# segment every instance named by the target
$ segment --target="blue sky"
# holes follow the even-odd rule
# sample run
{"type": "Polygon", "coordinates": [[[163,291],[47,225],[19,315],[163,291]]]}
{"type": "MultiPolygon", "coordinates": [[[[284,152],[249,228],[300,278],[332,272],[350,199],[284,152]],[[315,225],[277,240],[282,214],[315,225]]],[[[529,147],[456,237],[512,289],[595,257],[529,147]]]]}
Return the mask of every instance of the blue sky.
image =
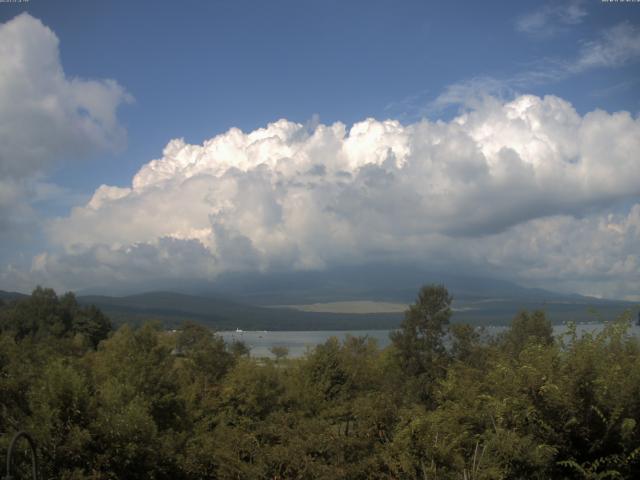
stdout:
{"type": "MultiPolygon", "coordinates": [[[[2,6],[0,19],[5,22],[24,9],[51,28],[60,38],[62,63],[67,75],[88,78],[114,78],[132,94],[136,102],[121,109],[120,117],[128,132],[127,148],[118,155],[98,158],[80,171],[77,164],[60,172],[57,180],[90,192],[101,183],[124,184],[147,161],[158,156],[167,139],[181,137],[195,144],[235,125],[248,132],[280,117],[303,123],[316,114],[324,122],[342,121],[349,124],[370,116],[380,119],[405,116],[409,121],[422,114],[422,109],[450,85],[481,76],[503,78],[526,71],[545,59],[573,59],[582,44],[595,36],[599,30],[623,21],[640,22],[640,6],[583,2],[583,8],[589,13],[581,24],[552,35],[528,35],[516,30],[518,19],[557,3],[487,2],[398,2],[212,1],[150,2],[65,0],[61,2],[32,1],[24,6],[2,6]]],[[[597,108],[638,111],[640,107],[639,85],[640,68],[632,64],[623,68],[567,77],[563,80],[518,88],[528,93],[560,95],[582,112],[597,108]]],[[[549,18],[547,29],[556,28],[557,19],[549,18]]],[[[440,112],[424,112],[438,118],[440,112]]]]}
{"type": "MultiPolygon", "coordinates": [[[[41,161],[28,176],[21,173],[20,182],[36,179],[52,190],[39,201],[32,195],[11,197],[23,207],[28,203],[38,227],[7,240],[0,263],[11,270],[0,287],[9,288],[17,268],[24,287],[42,279],[33,273],[33,256],[45,252],[70,255],[70,245],[52,235],[48,225],[56,219],[69,218],[71,208],[83,206],[101,184],[128,188],[137,172],[151,160],[163,158],[163,148],[172,139],[183,138],[186,143],[197,145],[234,127],[248,133],[282,118],[305,125],[344,123],[348,128],[366,118],[393,119],[408,127],[423,120],[450,122],[464,111],[484,111],[480,99],[489,97],[504,104],[526,94],[542,98],[549,94],[566,101],[580,118],[595,110],[629,112],[632,124],[636,126],[640,104],[640,55],[639,50],[640,4],[596,2],[390,2],[298,1],[250,2],[42,1],[35,0],[22,4],[0,4],[0,23],[8,23],[24,11],[57,36],[61,67],[67,79],[114,80],[122,91],[112,105],[123,140],[107,145],[61,149],[57,156],[41,161]]],[[[504,223],[513,229],[530,221],[556,215],[568,215],[575,220],[588,217],[592,213],[629,215],[638,201],[638,192],[632,189],[621,195],[603,194],[601,198],[526,209],[547,214],[509,213],[523,220],[504,223]]],[[[633,296],[632,292],[619,290],[602,272],[588,272],[588,285],[575,274],[557,282],[566,288],[594,294],[633,296]]],[[[510,269],[502,259],[494,272],[531,284],[555,278],[553,272],[538,277],[514,266],[510,269]]],[[[293,260],[289,268],[320,268],[343,257],[327,259],[323,249],[331,250],[331,239],[311,256],[317,260],[293,260]]],[[[68,269],[60,267],[54,280],[73,289],[81,276],[66,279],[68,269]]],[[[152,244],[165,236],[132,235],[131,245],[152,244]]],[[[610,254],[637,261],[637,250],[610,254]]],[[[250,267],[272,269],[272,256],[250,267]]],[[[242,234],[263,255],[258,239],[242,234]]],[[[126,241],[118,240],[110,248],[121,248],[126,241]]],[[[523,266],[535,260],[519,258],[523,266]]],[[[18,228],[8,220],[6,230],[18,228]]],[[[87,239],[86,247],[100,243],[87,239]]],[[[449,226],[438,234],[449,235],[449,226]]]]}

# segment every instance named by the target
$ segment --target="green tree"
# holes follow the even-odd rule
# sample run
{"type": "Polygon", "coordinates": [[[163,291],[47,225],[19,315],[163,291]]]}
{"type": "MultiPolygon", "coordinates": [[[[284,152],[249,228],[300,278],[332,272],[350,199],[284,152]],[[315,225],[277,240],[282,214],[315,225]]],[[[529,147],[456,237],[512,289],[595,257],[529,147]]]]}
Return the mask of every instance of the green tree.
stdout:
{"type": "Polygon", "coordinates": [[[410,382],[422,401],[430,401],[433,396],[434,383],[445,375],[447,361],[447,355],[444,343],[444,339],[452,312],[451,308],[452,298],[444,286],[432,284],[422,287],[418,295],[417,301],[406,311],[399,330],[391,333],[390,337],[399,363],[403,371],[411,378],[410,382]]]}
{"type": "Polygon", "coordinates": [[[450,328],[451,339],[452,343],[451,348],[451,354],[454,359],[473,365],[477,365],[484,360],[484,350],[481,344],[481,335],[472,325],[466,324],[453,324],[450,328]]]}
{"type": "Polygon", "coordinates": [[[105,315],[96,306],[92,305],[87,307],[77,309],[72,320],[72,332],[83,335],[88,341],[93,348],[96,348],[101,341],[107,338],[112,329],[112,325],[110,319],[105,315]]]}
{"type": "Polygon", "coordinates": [[[505,348],[513,355],[517,355],[528,344],[550,345],[554,342],[552,325],[543,311],[537,310],[531,313],[524,311],[519,312],[513,319],[510,327],[505,333],[501,335],[500,340],[505,348]]]}
{"type": "Polygon", "coordinates": [[[276,345],[270,348],[270,352],[275,356],[277,362],[287,357],[289,353],[289,351],[288,347],[276,345]]]}
{"type": "Polygon", "coordinates": [[[224,340],[219,336],[214,334],[210,329],[194,323],[186,322],[177,336],[174,354],[180,357],[175,363],[177,374],[181,387],[181,395],[188,402],[192,415],[196,418],[206,415],[211,409],[215,396],[219,393],[221,380],[226,373],[233,367],[235,360],[232,354],[227,351],[224,340]]]}
{"type": "Polygon", "coordinates": [[[228,346],[229,350],[234,358],[238,359],[242,357],[248,357],[250,353],[250,349],[244,341],[237,340],[233,340],[228,346]]]}
{"type": "Polygon", "coordinates": [[[32,385],[28,393],[31,414],[28,424],[24,426],[34,435],[38,444],[41,458],[41,465],[49,478],[77,478],[89,473],[93,455],[92,437],[90,425],[96,414],[95,407],[95,399],[85,372],[60,359],[52,362],[44,368],[39,379],[32,385]]]}
{"type": "Polygon", "coordinates": [[[27,337],[38,338],[72,338],[77,335],[84,337],[89,345],[94,349],[99,342],[107,337],[111,330],[111,322],[99,309],[94,306],[83,307],[79,305],[74,294],[70,292],[58,297],[53,289],[37,287],[29,297],[16,300],[0,312],[0,331],[10,332],[18,341],[27,337]]]}

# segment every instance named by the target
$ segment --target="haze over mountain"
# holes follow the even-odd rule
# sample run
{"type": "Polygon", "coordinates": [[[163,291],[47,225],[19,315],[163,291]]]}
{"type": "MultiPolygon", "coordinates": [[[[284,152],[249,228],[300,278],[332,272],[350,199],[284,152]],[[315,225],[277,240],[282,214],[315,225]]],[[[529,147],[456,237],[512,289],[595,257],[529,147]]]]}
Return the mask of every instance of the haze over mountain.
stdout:
{"type": "Polygon", "coordinates": [[[408,303],[413,301],[420,286],[431,283],[444,284],[458,300],[479,298],[542,299],[565,298],[569,295],[533,288],[525,288],[515,283],[478,275],[468,275],[434,271],[408,264],[371,264],[362,266],[346,266],[311,272],[290,272],[271,274],[248,274],[232,273],[223,275],[209,286],[192,292],[203,295],[212,292],[235,297],[251,303],[264,305],[313,303],[358,300],[366,300],[400,302],[408,303]]]}
{"type": "Polygon", "coordinates": [[[268,273],[260,272],[235,272],[223,273],[211,281],[192,281],[182,282],[159,279],[142,285],[126,282],[116,285],[89,288],[76,290],[80,294],[101,294],[121,296],[156,290],[172,291],[203,296],[218,296],[258,305],[295,304],[363,299],[381,301],[406,302],[413,301],[420,286],[429,283],[443,283],[458,297],[554,298],[566,295],[541,289],[523,287],[515,283],[485,276],[435,271],[409,264],[369,264],[356,266],[343,266],[319,270],[268,273]]]}
{"type": "Polygon", "coordinates": [[[429,272],[416,266],[402,265],[371,265],[367,267],[343,267],[314,273],[248,274],[223,275],[215,282],[174,286],[177,291],[157,291],[132,294],[126,290],[104,292],[112,295],[92,295],[89,291],[79,292],[81,303],[95,304],[116,319],[144,320],[159,319],[169,325],[176,325],[187,319],[206,323],[218,329],[317,330],[336,330],[396,328],[408,303],[413,303],[420,286],[429,283],[444,283],[453,295],[454,320],[483,325],[506,325],[519,310],[545,310],[553,322],[611,320],[627,310],[634,314],[639,307],[636,303],[610,300],[522,287],[512,282],[488,278],[429,272]]]}

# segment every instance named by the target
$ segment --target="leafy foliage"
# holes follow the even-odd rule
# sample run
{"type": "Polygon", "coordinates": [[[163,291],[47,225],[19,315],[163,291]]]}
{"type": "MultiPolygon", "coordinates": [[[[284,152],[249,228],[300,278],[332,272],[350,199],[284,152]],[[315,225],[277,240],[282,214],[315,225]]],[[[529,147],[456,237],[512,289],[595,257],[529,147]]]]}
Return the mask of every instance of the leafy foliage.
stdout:
{"type": "Polygon", "coordinates": [[[202,326],[186,322],[179,332],[168,332],[154,324],[110,330],[108,320],[96,309],[79,307],[70,293],[59,298],[52,290],[37,289],[30,298],[8,302],[0,307],[0,446],[5,447],[13,432],[26,427],[39,444],[45,478],[74,479],[427,479],[569,479],[640,478],[640,342],[629,333],[629,317],[608,324],[600,333],[579,336],[574,328],[561,338],[553,338],[550,324],[543,312],[519,312],[505,333],[492,339],[468,325],[449,324],[451,297],[442,285],[423,288],[389,347],[381,351],[372,339],[349,337],[342,343],[333,338],[298,359],[287,358],[283,350],[276,361],[250,358],[246,344],[226,345],[221,338],[202,326]]]}
{"type": "Polygon", "coordinates": [[[37,287],[30,297],[13,301],[0,310],[0,331],[19,340],[29,337],[38,339],[48,337],[59,338],[71,338],[78,335],[87,343],[94,347],[107,336],[112,327],[110,321],[100,310],[93,306],[81,307],[78,303],[73,293],[67,293],[59,298],[53,290],[37,287]]]}

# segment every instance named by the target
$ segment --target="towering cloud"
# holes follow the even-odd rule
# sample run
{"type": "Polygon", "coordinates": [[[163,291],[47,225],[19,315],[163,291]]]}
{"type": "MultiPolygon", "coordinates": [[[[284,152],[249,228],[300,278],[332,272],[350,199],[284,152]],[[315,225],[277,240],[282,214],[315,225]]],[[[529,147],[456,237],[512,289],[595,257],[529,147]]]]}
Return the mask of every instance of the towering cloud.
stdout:
{"type": "MultiPolygon", "coordinates": [[[[426,120],[405,126],[396,121],[365,120],[348,127],[340,123],[309,128],[283,119],[247,134],[235,128],[195,146],[174,139],[165,147],[162,158],[146,163],[126,187],[100,186],[89,203],[50,223],[49,234],[61,251],[36,258],[34,272],[65,276],[71,285],[110,278],[146,278],[158,276],[209,278],[227,270],[313,269],[339,263],[407,259],[425,262],[461,262],[496,269],[514,265],[520,278],[569,280],[580,277],[605,280],[616,275],[636,282],[640,235],[637,200],[640,193],[640,120],[625,112],[593,111],[581,117],[568,102],[556,97],[522,96],[505,103],[492,99],[448,122],[426,120]],[[621,208],[617,215],[610,214],[612,204],[621,208]]],[[[624,289],[602,293],[630,296],[624,289]]]]}
{"type": "Polygon", "coordinates": [[[59,41],[55,34],[38,20],[25,13],[0,25],[0,239],[6,240],[6,235],[18,233],[34,214],[28,203],[43,188],[34,180],[53,163],[70,158],[81,158],[97,150],[119,148],[125,142],[125,131],[117,122],[116,112],[119,105],[130,100],[130,96],[114,80],[86,80],[68,77],[61,66],[58,47],[59,41]]]}
{"type": "Polygon", "coordinates": [[[62,157],[82,155],[97,148],[116,148],[122,144],[126,133],[116,120],[116,109],[122,103],[131,99],[122,87],[112,80],[85,80],[67,77],[61,67],[58,47],[59,41],[55,34],[38,20],[27,14],[23,14],[0,26],[0,174],[15,176],[30,175],[62,157]]]}

